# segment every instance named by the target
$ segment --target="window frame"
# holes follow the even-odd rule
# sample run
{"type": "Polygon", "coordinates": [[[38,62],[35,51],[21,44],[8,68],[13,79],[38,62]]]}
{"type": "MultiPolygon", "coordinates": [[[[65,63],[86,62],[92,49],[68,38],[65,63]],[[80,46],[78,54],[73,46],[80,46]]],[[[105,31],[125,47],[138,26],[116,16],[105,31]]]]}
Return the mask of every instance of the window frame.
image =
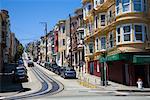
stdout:
{"type": "Polygon", "coordinates": [[[120,25],[116,27],[116,45],[117,44],[121,43],[122,39],[121,36],[122,38],[122,33],[121,35],[122,32],[121,31],[122,27],[120,25]],[[117,29],[120,28],[120,34],[118,34],[118,30],[117,29]],[[120,36],[120,41],[118,41],[118,37],[120,36]]]}
{"type": "Polygon", "coordinates": [[[122,2],[122,13],[132,12],[131,11],[131,0],[128,1],[130,2],[123,4],[123,0],[121,0],[122,2]],[[124,11],[124,6],[127,6],[128,4],[129,8],[128,11],[124,11]]]}
{"type": "Polygon", "coordinates": [[[132,1],[133,7],[133,11],[136,12],[140,12],[144,11],[144,5],[143,0],[139,0],[141,1],[138,3],[136,3],[136,4],[140,4],[141,5],[140,9],[142,9],[140,11],[136,11],[134,5],[135,5],[135,1],[134,3],[134,0],[132,1]]]}
{"type": "Polygon", "coordinates": [[[96,51],[100,50],[99,49],[99,40],[98,36],[95,40],[96,51]],[[98,40],[98,41],[97,42],[97,40],[98,40]]]}
{"type": "Polygon", "coordinates": [[[106,49],[106,36],[101,36],[100,39],[100,50],[105,49],[106,49]],[[103,44],[102,41],[103,37],[105,40],[105,42],[103,44]],[[104,47],[104,48],[103,49],[103,47],[104,47]]]}
{"type": "Polygon", "coordinates": [[[144,42],[146,37],[147,32],[146,34],[147,29],[147,25],[142,23],[135,23],[133,24],[134,30],[134,41],[137,42],[144,42]],[[139,32],[135,32],[135,27],[136,25],[140,25],[142,28],[142,33],[141,33],[142,35],[142,40],[136,40],[136,34],[139,33],[141,32],[139,32]],[[146,26],[146,30],[145,32],[145,28],[146,26]]]}
{"type": "Polygon", "coordinates": [[[132,24],[123,24],[122,27],[122,34],[123,32],[122,37],[123,39],[121,40],[125,43],[130,42],[132,42],[132,36],[131,38],[132,30],[132,24]],[[125,26],[130,26],[130,32],[126,33],[125,34],[123,29],[125,26]],[[124,39],[124,35],[126,35],[126,34],[130,34],[130,41],[125,41],[124,39]]]}
{"type": "Polygon", "coordinates": [[[113,48],[114,46],[114,35],[112,31],[110,32],[109,33],[109,48],[113,48]],[[110,39],[110,35],[112,35],[112,39],[110,39]],[[111,43],[112,41],[112,45],[111,47],[111,43]]]}

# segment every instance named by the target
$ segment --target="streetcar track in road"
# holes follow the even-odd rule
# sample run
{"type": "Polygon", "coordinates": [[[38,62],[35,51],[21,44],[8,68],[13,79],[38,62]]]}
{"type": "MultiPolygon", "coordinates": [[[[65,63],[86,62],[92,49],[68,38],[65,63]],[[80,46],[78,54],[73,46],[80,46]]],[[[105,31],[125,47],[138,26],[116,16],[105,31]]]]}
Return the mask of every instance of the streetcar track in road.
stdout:
{"type": "Polygon", "coordinates": [[[44,74],[44,76],[45,76],[50,80],[52,80],[52,83],[51,83],[53,87],[52,88],[50,91],[51,95],[53,94],[61,92],[63,89],[64,91],[64,85],[60,82],[59,81],[54,79],[54,78],[51,77],[50,79],[50,76],[46,73],[44,73],[41,69],[37,68],[40,72],[44,74]],[[60,84],[62,88],[63,87],[61,90],[59,90],[60,86],[60,84]],[[59,82],[59,86],[58,84],[59,82]],[[56,93],[54,93],[54,92],[55,92],[56,93]]]}
{"type": "Polygon", "coordinates": [[[59,85],[63,86],[63,84],[59,82],[60,81],[55,82],[56,80],[51,78],[45,73],[41,70],[39,68],[33,67],[31,71],[35,74],[36,78],[41,82],[42,86],[42,88],[38,91],[30,94],[26,94],[21,96],[12,97],[8,97],[8,99],[19,99],[33,97],[43,96],[47,94],[50,95],[52,95],[60,92],[65,88],[62,88],[61,90],[59,85]],[[51,89],[49,89],[49,84],[48,83],[52,84],[51,85],[51,89]]]}

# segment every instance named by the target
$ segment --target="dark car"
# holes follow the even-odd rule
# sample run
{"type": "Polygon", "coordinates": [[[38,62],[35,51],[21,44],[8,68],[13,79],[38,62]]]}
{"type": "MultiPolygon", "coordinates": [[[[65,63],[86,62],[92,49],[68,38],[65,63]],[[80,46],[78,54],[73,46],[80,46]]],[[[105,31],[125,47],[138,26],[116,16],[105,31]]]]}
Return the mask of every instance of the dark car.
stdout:
{"type": "Polygon", "coordinates": [[[45,62],[44,65],[45,68],[49,69],[50,66],[50,62],[45,62]]]}
{"type": "Polygon", "coordinates": [[[49,71],[50,70],[54,72],[55,72],[58,67],[57,63],[56,62],[52,62],[49,67],[49,71]]]}
{"type": "Polygon", "coordinates": [[[66,78],[76,78],[76,72],[73,68],[69,67],[64,67],[61,72],[61,74],[60,72],[61,77],[66,78]]]}
{"type": "Polygon", "coordinates": [[[28,81],[27,70],[24,66],[20,66],[16,67],[16,68],[14,72],[14,82],[27,82],[28,81]]]}
{"type": "Polygon", "coordinates": [[[60,75],[62,70],[63,70],[63,68],[59,66],[58,66],[55,71],[56,74],[60,75]]]}
{"type": "Polygon", "coordinates": [[[34,67],[34,63],[32,61],[28,61],[28,67],[34,67]]]}

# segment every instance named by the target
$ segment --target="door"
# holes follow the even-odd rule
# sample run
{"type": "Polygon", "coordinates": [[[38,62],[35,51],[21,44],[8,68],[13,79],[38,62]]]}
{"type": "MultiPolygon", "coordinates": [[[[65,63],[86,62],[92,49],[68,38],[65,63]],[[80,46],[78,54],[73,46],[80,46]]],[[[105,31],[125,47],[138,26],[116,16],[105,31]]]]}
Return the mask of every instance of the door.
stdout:
{"type": "Polygon", "coordinates": [[[94,62],[90,62],[90,74],[93,75],[94,73],[94,62]]]}

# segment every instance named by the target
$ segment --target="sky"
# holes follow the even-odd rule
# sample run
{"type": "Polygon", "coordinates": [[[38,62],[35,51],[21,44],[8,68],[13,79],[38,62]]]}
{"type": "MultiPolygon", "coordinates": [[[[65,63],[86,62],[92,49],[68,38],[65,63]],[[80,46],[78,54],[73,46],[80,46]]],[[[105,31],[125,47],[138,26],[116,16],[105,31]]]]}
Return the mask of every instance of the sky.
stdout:
{"type": "Polygon", "coordinates": [[[11,27],[11,32],[14,32],[16,36],[22,44],[26,44],[29,42],[38,40],[39,38],[45,34],[44,31],[44,25],[39,22],[47,22],[48,26],[48,31],[52,30],[54,26],[59,20],[68,18],[69,14],[73,15],[75,9],[82,7],[82,0],[0,0],[0,9],[4,9],[9,11],[11,27]]]}

